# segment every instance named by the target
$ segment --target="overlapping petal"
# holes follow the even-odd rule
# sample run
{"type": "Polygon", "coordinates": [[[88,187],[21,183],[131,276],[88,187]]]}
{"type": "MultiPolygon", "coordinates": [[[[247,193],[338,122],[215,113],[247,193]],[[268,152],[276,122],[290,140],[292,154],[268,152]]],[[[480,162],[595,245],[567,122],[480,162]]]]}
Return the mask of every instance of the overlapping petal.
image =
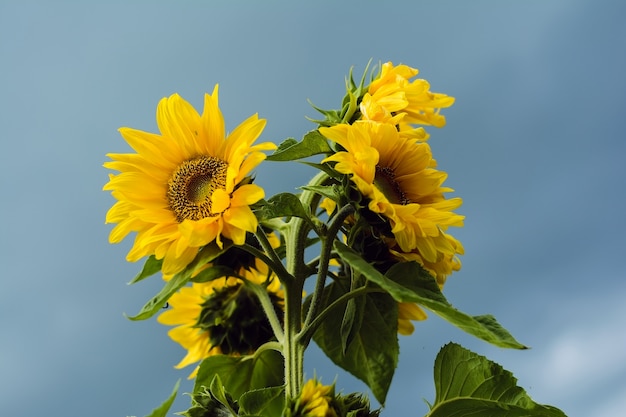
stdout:
{"type": "Polygon", "coordinates": [[[390,62],[383,64],[379,75],[371,83],[360,104],[360,109],[363,119],[393,124],[399,127],[401,132],[409,136],[420,137],[414,131],[416,125],[430,125],[442,128],[445,124],[445,117],[439,113],[441,109],[451,106],[454,102],[454,98],[440,93],[431,93],[430,84],[424,79],[410,80],[418,74],[418,70],[405,65],[394,65],[390,62]]]}

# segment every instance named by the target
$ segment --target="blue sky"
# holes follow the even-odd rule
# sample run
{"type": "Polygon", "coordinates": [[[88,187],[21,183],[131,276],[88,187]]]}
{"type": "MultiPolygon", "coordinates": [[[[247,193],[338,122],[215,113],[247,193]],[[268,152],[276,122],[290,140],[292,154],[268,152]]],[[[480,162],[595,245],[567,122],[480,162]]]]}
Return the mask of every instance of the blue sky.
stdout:
{"type": "MultiPolygon", "coordinates": [[[[315,115],[306,100],[327,108],[336,107],[343,94],[343,78],[352,65],[358,75],[370,58],[416,66],[435,90],[457,97],[444,129],[430,129],[432,146],[440,167],[449,173],[448,183],[464,201],[465,227],[455,233],[466,247],[462,270],[449,279],[444,292],[452,303],[471,314],[493,313],[530,351],[501,350],[469,337],[432,315],[411,337],[401,337],[401,360],[383,415],[425,415],[425,400],[433,400],[432,363],[440,346],[452,340],[495,360],[513,372],[536,401],[556,405],[572,417],[620,415],[626,407],[626,292],[625,271],[626,89],[626,6],[621,1],[450,1],[184,2],[24,2],[0,0],[0,155],[1,213],[0,368],[2,391],[0,410],[3,415],[102,416],[145,415],[167,396],[176,380],[189,373],[172,369],[184,353],[155,321],[132,323],[122,313],[134,313],[162,285],[158,278],[130,287],[125,284],[141,266],[124,261],[131,241],[109,246],[104,216],[114,199],[100,189],[107,180],[105,153],[130,150],[116,131],[121,125],[156,132],[155,111],[159,98],[178,92],[199,108],[204,94],[220,83],[220,103],[230,129],[255,112],[269,121],[261,139],[279,142],[290,136],[299,137],[314,126],[303,117],[315,115]]],[[[258,181],[269,195],[299,187],[314,173],[307,167],[266,163],[258,170],[258,181]]],[[[307,356],[306,369],[347,392],[363,390],[363,385],[330,365],[315,348],[307,356]]],[[[172,411],[185,410],[188,398],[180,396],[172,411]]],[[[192,389],[186,381],[181,391],[192,389]]]]}

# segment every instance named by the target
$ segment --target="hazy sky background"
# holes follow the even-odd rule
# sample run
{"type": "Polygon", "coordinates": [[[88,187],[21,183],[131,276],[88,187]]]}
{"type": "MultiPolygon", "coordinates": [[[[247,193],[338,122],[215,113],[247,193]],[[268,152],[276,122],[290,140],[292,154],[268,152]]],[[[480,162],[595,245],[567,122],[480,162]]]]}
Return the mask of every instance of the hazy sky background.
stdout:
{"type": "MultiPolygon", "coordinates": [[[[401,361],[382,416],[423,416],[428,409],[423,399],[433,401],[432,363],[439,348],[452,339],[510,369],[537,402],[555,405],[572,417],[618,416],[626,410],[626,242],[626,163],[626,3],[619,1],[324,1],[90,2],[0,1],[0,179],[1,189],[0,412],[4,416],[97,417],[145,415],[166,398],[178,377],[185,379],[191,369],[172,369],[185,353],[155,320],[132,323],[122,313],[134,314],[163,284],[158,277],[128,288],[126,284],[142,266],[124,261],[132,240],[109,246],[105,213],[115,200],[100,189],[107,180],[106,153],[130,150],[116,131],[121,125],[156,132],[155,111],[159,99],[177,92],[200,109],[203,95],[220,82],[220,103],[230,130],[254,112],[269,120],[261,139],[278,143],[288,136],[300,137],[313,126],[304,116],[316,116],[306,99],[324,108],[336,108],[343,95],[343,79],[352,65],[359,75],[370,58],[418,67],[433,89],[456,97],[455,106],[445,111],[449,124],[443,129],[429,129],[436,159],[449,176],[447,183],[464,199],[465,228],[454,232],[466,247],[462,270],[449,279],[444,292],[453,304],[471,314],[493,313],[520,341],[533,347],[528,351],[502,350],[470,337],[432,315],[411,337],[401,337],[401,361]]],[[[314,171],[295,164],[263,163],[257,178],[269,196],[304,184],[314,171]]],[[[328,363],[314,347],[306,358],[307,375],[317,374],[347,393],[364,389],[362,384],[328,363]]],[[[189,399],[181,394],[171,411],[186,410],[189,399]]],[[[189,392],[192,386],[185,381],[180,392],[189,392]]]]}

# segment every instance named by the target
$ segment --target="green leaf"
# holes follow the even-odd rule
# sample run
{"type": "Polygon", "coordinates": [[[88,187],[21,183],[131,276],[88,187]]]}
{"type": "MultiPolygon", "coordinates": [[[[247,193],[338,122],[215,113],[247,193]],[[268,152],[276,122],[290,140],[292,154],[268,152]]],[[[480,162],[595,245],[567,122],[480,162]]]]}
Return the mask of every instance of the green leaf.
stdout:
{"type": "Polygon", "coordinates": [[[189,280],[190,274],[179,273],[166,282],[164,286],[159,293],[150,299],[142,308],[139,313],[134,316],[125,316],[130,320],[135,321],[144,320],[150,318],[166,305],[167,302],[172,295],[186,284],[189,280]]]}
{"type": "Polygon", "coordinates": [[[355,299],[350,299],[347,303],[344,312],[342,320],[340,329],[340,333],[342,348],[342,353],[345,355],[349,346],[356,335],[360,327],[361,323],[356,321],[357,315],[357,307],[355,299]]]}
{"type": "Polygon", "coordinates": [[[202,267],[213,260],[233,245],[229,242],[224,242],[223,248],[219,248],[215,242],[202,248],[192,262],[182,271],[173,276],[170,280],[166,282],[164,286],[157,295],[153,297],[145,304],[137,315],[133,316],[125,316],[129,319],[135,321],[148,319],[158,312],[167,302],[172,295],[186,284],[197,271],[202,267]]]}
{"type": "MultiPolygon", "coordinates": [[[[383,405],[397,365],[399,350],[397,335],[397,304],[389,295],[381,293],[371,293],[364,296],[364,307],[365,315],[358,329],[354,328],[350,343],[344,353],[341,331],[344,314],[329,314],[312,337],[318,345],[334,363],[363,381],[368,385],[379,402],[383,405]]],[[[327,306],[348,291],[334,282],[325,288],[323,296],[323,305],[327,306]]],[[[347,303],[343,303],[339,308],[345,310],[347,303]]]]}
{"type": "Polygon", "coordinates": [[[243,394],[239,401],[240,411],[240,415],[278,416],[282,415],[284,407],[284,387],[269,387],[250,391],[243,394]]]}
{"type": "Polygon", "coordinates": [[[336,185],[329,186],[304,186],[300,188],[311,191],[316,193],[322,196],[330,199],[334,201],[338,201],[342,194],[340,188],[336,185]]]}
{"type": "Polygon", "coordinates": [[[315,155],[328,153],[332,152],[328,144],[327,139],[316,130],[306,133],[301,142],[297,142],[292,137],[285,140],[272,155],[268,155],[266,159],[270,161],[291,161],[306,158],[315,155]]]}
{"type": "Polygon", "coordinates": [[[274,152],[274,154],[282,153],[283,152],[287,149],[297,144],[298,144],[298,142],[295,138],[291,137],[289,137],[279,144],[277,148],[274,152]]]}
{"type": "Polygon", "coordinates": [[[562,411],[554,407],[535,403],[522,388],[518,387],[516,378],[509,371],[505,370],[499,365],[454,343],[450,343],[441,349],[435,361],[434,371],[436,398],[427,417],[461,417],[465,416],[488,417],[566,417],[562,411]]]}
{"type": "Polygon", "coordinates": [[[157,260],[154,255],[151,255],[146,261],[143,266],[142,270],[128,283],[130,285],[138,282],[148,277],[153,275],[161,270],[163,259],[157,260]]]}
{"type": "Polygon", "coordinates": [[[180,378],[175,385],[173,390],[169,397],[158,407],[153,410],[150,414],[146,415],[146,417],[165,417],[176,397],[177,393],[180,383],[180,378]]]}
{"type": "Polygon", "coordinates": [[[290,193],[281,193],[273,196],[261,206],[261,208],[257,210],[256,214],[259,221],[280,217],[298,217],[304,219],[314,228],[314,225],[307,210],[303,206],[298,196],[290,193]]]}
{"type": "Polygon", "coordinates": [[[234,398],[238,398],[244,393],[251,390],[283,385],[284,373],[284,364],[282,354],[272,349],[261,349],[253,355],[238,357],[223,355],[210,356],[202,361],[196,379],[194,387],[194,393],[198,392],[204,386],[209,386],[215,376],[219,376],[227,392],[231,394],[234,398]]]}
{"type": "Polygon", "coordinates": [[[475,316],[473,317],[454,308],[446,299],[441,292],[434,279],[417,262],[404,262],[395,264],[384,276],[353,250],[339,241],[335,241],[334,247],[340,257],[354,269],[363,274],[367,279],[383,288],[398,302],[411,302],[416,303],[427,308],[454,325],[468,333],[494,345],[507,348],[526,349],[527,347],[520,343],[490,315],[475,316]]]}

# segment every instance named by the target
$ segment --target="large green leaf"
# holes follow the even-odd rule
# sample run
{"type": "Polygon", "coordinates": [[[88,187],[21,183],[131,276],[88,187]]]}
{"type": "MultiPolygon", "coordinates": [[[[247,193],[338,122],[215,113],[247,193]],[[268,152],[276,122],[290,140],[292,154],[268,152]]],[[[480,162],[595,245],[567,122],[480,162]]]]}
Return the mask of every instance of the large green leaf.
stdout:
{"type": "MultiPolygon", "coordinates": [[[[348,339],[341,333],[345,331],[345,312],[347,303],[340,304],[337,311],[328,315],[313,336],[314,340],[334,363],[360,379],[368,385],[379,402],[383,405],[397,365],[399,350],[397,335],[397,304],[388,294],[378,293],[372,293],[363,296],[364,316],[362,320],[351,320],[348,339]],[[358,323],[360,327],[354,327],[358,323]]],[[[323,298],[323,305],[327,306],[346,293],[347,289],[336,283],[332,283],[325,288],[323,298]]]]}
{"type": "Polygon", "coordinates": [[[244,393],[252,390],[283,385],[284,377],[284,361],[281,353],[271,349],[262,349],[253,355],[238,357],[223,355],[210,356],[202,361],[196,379],[194,387],[194,393],[209,385],[217,374],[220,378],[227,392],[237,399],[244,393]]]}
{"type": "Polygon", "coordinates": [[[480,417],[566,417],[562,411],[554,407],[535,403],[522,388],[518,387],[516,378],[509,371],[505,370],[499,365],[454,343],[450,343],[441,349],[435,361],[434,371],[436,398],[427,417],[461,417],[465,416],[480,417]]]}
{"type": "Polygon", "coordinates": [[[278,149],[271,155],[266,156],[268,161],[291,161],[306,158],[314,155],[332,152],[328,144],[327,139],[316,130],[309,132],[304,136],[302,142],[297,142],[294,138],[289,138],[279,145],[278,149]]]}
{"type": "Polygon", "coordinates": [[[173,390],[169,397],[158,407],[153,410],[150,414],[146,415],[146,417],[165,417],[176,397],[180,383],[180,378],[175,385],[173,390]]]}
{"type": "Polygon", "coordinates": [[[368,279],[378,285],[385,290],[398,302],[411,302],[416,303],[427,308],[466,332],[497,346],[510,348],[525,349],[524,345],[520,343],[490,315],[471,316],[456,309],[448,302],[439,289],[433,277],[428,274],[420,265],[414,262],[404,262],[395,264],[384,276],[356,252],[341,242],[335,241],[335,249],[342,259],[368,279]]]}

